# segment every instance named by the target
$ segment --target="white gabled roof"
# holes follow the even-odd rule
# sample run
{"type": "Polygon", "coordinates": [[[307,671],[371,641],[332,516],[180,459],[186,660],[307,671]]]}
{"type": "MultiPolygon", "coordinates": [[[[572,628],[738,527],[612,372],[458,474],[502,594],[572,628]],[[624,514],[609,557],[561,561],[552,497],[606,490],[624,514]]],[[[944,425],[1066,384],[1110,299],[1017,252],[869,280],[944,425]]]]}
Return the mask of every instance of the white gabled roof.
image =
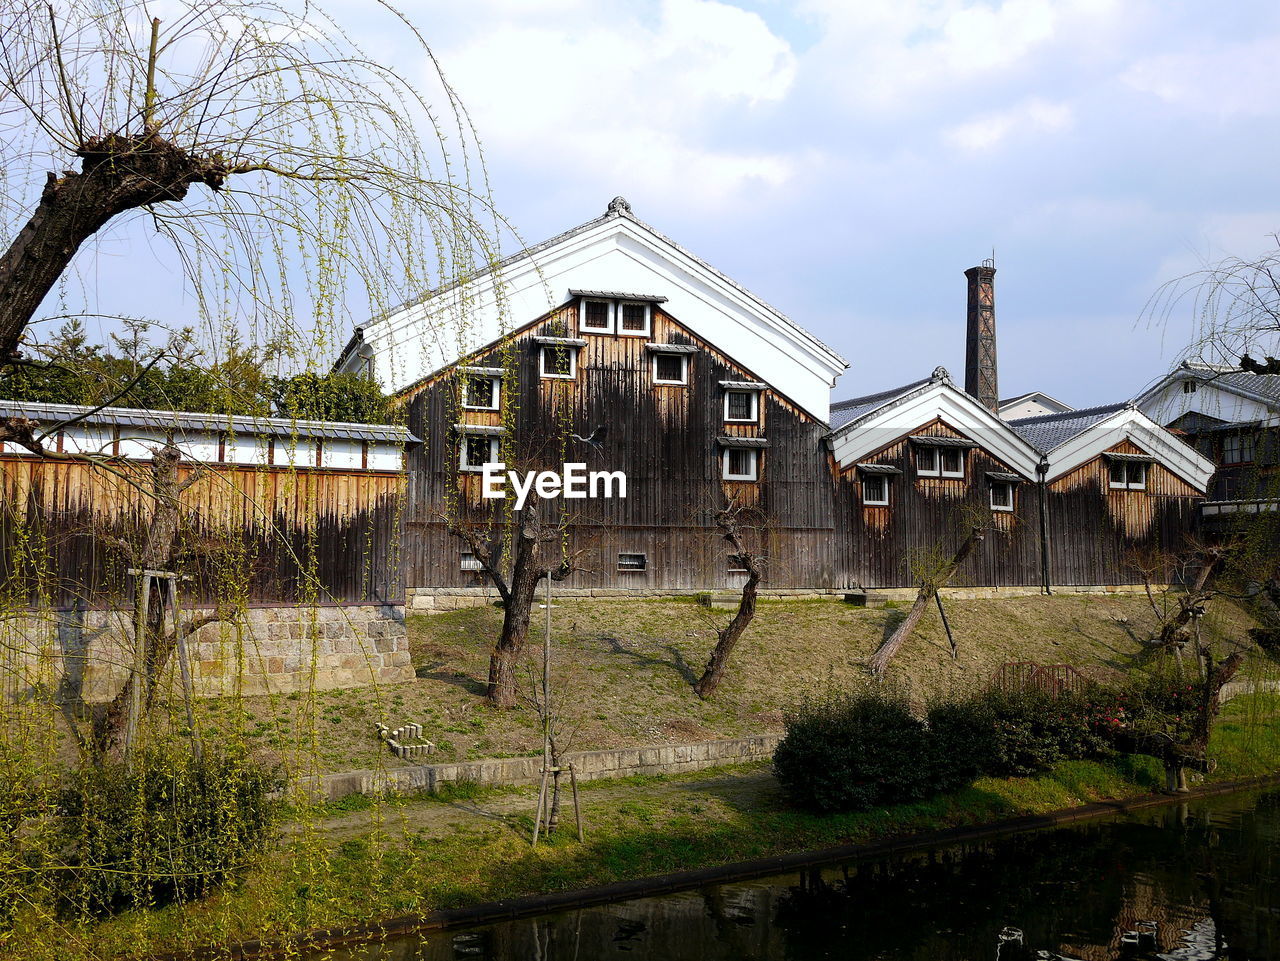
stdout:
{"type": "Polygon", "coordinates": [[[1190,411],[1227,422],[1248,423],[1273,420],[1280,417],[1280,375],[1251,373],[1236,367],[1185,361],[1135,398],[1133,403],[1159,423],[1168,425],[1190,411]],[[1182,384],[1188,381],[1195,382],[1196,390],[1188,393],[1182,391],[1182,384]]]}
{"type": "Polygon", "coordinates": [[[830,433],[829,439],[835,459],[842,469],[855,464],[913,431],[939,418],[1029,480],[1036,479],[1036,467],[1040,459],[1038,452],[1006,423],[971,396],[954,385],[945,369],[938,368],[929,380],[907,385],[898,392],[888,391],[835,405],[857,414],[830,433]]]}
{"type": "Polygon", "coordinates": [[[1051,415],[1010,422],[1017,431],[1042,448],[1050,465],[1045,480],[1052,482],[1127,440],[1157,460],[1160,464],[1200,491],[1206,491],[1216,465],[1131,404],[1059,415],[1051,415]]]}
{"type": "Polygon", "coordinates": [[[432,293],[420,303],[407,305],[359,328],[336,365],[340,369],[354,369],[369,361],[384,388],[392,392],[400,391],[567,301],[571,290],[648,291],[650,296],[668,298],[664,308],[697,335],[751,371],[816,418],[827,422],[830,387],[849,364],[837,353],[768,304],[634,216],[624,198],[614,198],[604,215],[511,257],[470,280],[432,293]]]}

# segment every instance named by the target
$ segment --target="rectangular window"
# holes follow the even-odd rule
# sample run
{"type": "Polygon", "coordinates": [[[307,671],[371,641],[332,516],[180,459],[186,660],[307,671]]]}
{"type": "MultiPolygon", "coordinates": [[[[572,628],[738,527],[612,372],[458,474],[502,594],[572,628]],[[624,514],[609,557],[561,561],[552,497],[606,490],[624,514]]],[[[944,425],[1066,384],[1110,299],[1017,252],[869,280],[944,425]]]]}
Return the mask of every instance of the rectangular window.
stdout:
{"type": "Polygon", "coordinates": [[[613,333],[613,305],[610,301],[590,300],[584,300],[580,304],[579,330],[583,332],[602,333],[613,333]]]}
{"type": "Polygon", "coordinates": [[[648,336],[651,328],[651,307],[648,303],[628,302],[623,302],[618,305],[619,314],[618,333],[623,335],[648,336]]]}
{"type": "Polygon", "coordinates": [[[619,572],[643,572],[647,570],[647,556],[642,553],[619,553],[618,557],[617,568],[619,572]]]}
{"type": "Polygon", "coordinates": [[[1223,438],[1223,453],[1222,460],[1223,464],[1234,464],[1251,463],[1255,460],[1254,441],[1253,436],[1241,434],[1225,434],[1223,438]]]}
{"type": "Polygon", "coordinates": [[[467,376],[464,386],[463,406],[467,409],[484,410],[495,410],[499,409],[500,387],[500,378],[480,375],[467,376]]]}
{"type": "Polygon", "coordinates": [[[862,479],[862,496],[864,505],[889,505],[889,490],[888,477],[884,475],[864,475],[862,479]]]}
{"type": "Polygon", "coordinates": [[[1147,464],[1142,462],[1112,461],[1109,469],[1110,487],[1114,489],[1136,489],[1140,490],[1146,488],[1147,464]]]}
{"type": "Polygon", "coordinates": [[[552,345],[540,347],[540,373],[543,378],[574,379],[576,375],[576,350],[568,346],[559,346],[552,345]]]}
{"type": "Polygon", "coordinates": [[[654,353],[653,358],[653,379],[655,383],[664,384],[676,384],[683,385],[687,383],[687,366],[688,358],[686,354],[654,353]]]}
{"type": "Polygon", "coordinates": [[[722,478],[728,480],[753,481],[758,479],[759,451],[753,448],[728,448],[723,451],[722,468],[722,478]]]}
{"type": "Polygon", "coordinates": [[[937,449],[928,447],[917,447],[915,451],[916,474],[922,476],[939,476],[939,458],[937,449]]]}
{"type": "Polygon", "coordinates": [[[476,556],[471,552],[463,551],[461,555],[460,569],[464,571],[479,571],[483,570],[482,566],[476,556]]]}
{"type": "Polygon", "coordinates": [[[480,470],[485,463],[495,463],[499,461],[499,438],[493,436],[469,434],[463,435],[460,447],[460,469],[465,470],[480,470]]]}
{"type": "Polygon", "coordinates": [[[727,390],[725,396],[725,420],[729,422],[748,423],[755,423],[758,419],[758,410],[759,392],[746,390],[727,390]]]}
{"type": "Polygon", "coordinates": [[[992,510],[1003,511],[1012,511],[1014,506],[1013,484],[1009,482],[993,481],[990,486],[990,505],[992,510]]]}
{"type": "Polygon", "coordinates": [[[957,448],[942,448],[940,452],[941,468],[941,476],[946,477],[964,477],[964,450],[957,448]]]}

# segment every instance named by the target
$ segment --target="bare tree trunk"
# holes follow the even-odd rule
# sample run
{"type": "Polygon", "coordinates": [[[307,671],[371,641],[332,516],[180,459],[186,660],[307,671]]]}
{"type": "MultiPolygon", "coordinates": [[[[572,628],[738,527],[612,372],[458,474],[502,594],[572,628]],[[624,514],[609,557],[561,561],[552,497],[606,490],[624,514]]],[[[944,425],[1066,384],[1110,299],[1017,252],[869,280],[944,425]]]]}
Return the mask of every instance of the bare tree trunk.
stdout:
{"type": "Polygon", "coordinates": [[[730,559],[748,572],[748,578],[742,590],[740,602],[734,617],[726,627],[717,631],[717,643],[700,678],[693,687],[697,695],[705,700],[713,696],[724,676],[731,653],[753,620],[756,610],[758,586],[764,575],[764,557],[748,550],[744,544],[741,524],[744,508],[731,500],[716,516],[716,523],[733,549],[730,559]]]}
{"type": "Polygon", "coordinates": [[[32,217],[0,258],[0,358],[13,355],[32,316],[66,269],[83,243],[121,212],[160,202],[183,199],[192,183],[205,183],[217,189],[232,171],[222,160],[193,157],[169,142],[151,133],[129,137],[115,135],[87,141],[77,152],[82,161],[82,171],[63,171],[60,176],[50,173],[32,217]]]}
{"type": "Polygon", "coordinates": [[[754,570],[749,569],[748,579],[743,588],[741,600],[737,612],[727,627],[718,632],[718,641],[709,659],[702,675],[693,688],[698,696],[705,700],[712,697],[723,679],[731,653],[754,618],[757,600],[757,589],[761,579],[761,574],[758,568],[754,570]]]}
{"type": "Polygon", "coordinates": [[[982,527],[974,527],[951,559],[936,577],[923,583],[908,615],[889,638],[881,645],[868,663],[874,675],[882,675],[897,652],[911,635],[929,603],[941,588],[946,585],[954,574],[986,535],[982,527]]]}
{"type": "Polygon", "coordinates": [[[503,709],[513,708],[517,702],[517,667],[529,633],[531,612],[540,578],[534,564],[518,557],[510,589],[504,603],[504,617],[500,635],[491,653],[486,698],[492,706],[503,709]]]}

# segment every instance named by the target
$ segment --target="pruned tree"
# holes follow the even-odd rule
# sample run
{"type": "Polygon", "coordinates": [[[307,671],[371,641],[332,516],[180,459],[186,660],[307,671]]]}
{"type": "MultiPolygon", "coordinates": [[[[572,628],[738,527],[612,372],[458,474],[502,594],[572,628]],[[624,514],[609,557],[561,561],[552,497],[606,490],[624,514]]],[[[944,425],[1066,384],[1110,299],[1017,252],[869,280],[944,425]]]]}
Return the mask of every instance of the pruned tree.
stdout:
{"type": "Polygon", "coordinates": [[[869,666],[873,674],[879,676],[884,674],[893,658],[912,634],[928,606],[951,579],[977,547],[984,541],[988,525],[974,521],[969,527],[967,534],[953,554],[948,556],[938,548],[928,548],[915,552],[911,561],[911,573],[919,585],[917,596],[908,614],[871,657],[869,666]]]}
{"type": "Polygon", "coordinates": [[[490,666],[485,697],[492,706],[504,709],[515,707],[518,699],[518,666],[528,638],[531,615],[539,584],[546,578],[561,582],[575,570],[576,555],[567,554],[564,548],[569,519],[548,501],[539,498],[518,511],[506,509],[505,514],[482,524],[474,524],[446,515],[442,518],[448,532],[466,544],[485,575],[497,590],[503,606],[503,623],[490,656],[490,666]]]}
{"type": "Polygon", "coordinates": [[[758,588],[765,575],[766,559],[763,552],[749,549],[747,541],[753,531],[758,534],[761,528],[748,524],[748,509],[735,502],[731,502],[716,513],[715,521],[717,527],[732,549],[728,559],[748,573],[742,588],[738,608],[728,624],[717,630],[717,642],[699,679],[693,686],[698,696],[705,700],[714,696],[725,675],[730,656],[752,622],[756,612],[758,588]]]}

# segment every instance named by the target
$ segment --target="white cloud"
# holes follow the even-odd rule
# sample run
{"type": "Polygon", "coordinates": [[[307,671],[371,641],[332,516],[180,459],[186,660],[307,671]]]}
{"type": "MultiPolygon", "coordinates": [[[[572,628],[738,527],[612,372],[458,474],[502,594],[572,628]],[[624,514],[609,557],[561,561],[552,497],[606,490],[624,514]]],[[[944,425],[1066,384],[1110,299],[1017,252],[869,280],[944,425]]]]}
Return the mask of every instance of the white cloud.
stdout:
{"type": "Polygon", "coordinates": [[[1274,34],[1245,42],[1235,43],[1201,44],[1191,51],[1158,55],[1141,59],[1124,73],[1122,79],[1134,89],[1151,94],[1173,106],[1223,116],[1269,116],[1280,112],[1280,37],[1274,34]]]}
{"type": "Polygon", "coordinates": [[[1031,98],[1007,110],[986,113],[944,131],[944,139],[962,150],[977,152],[995,148],[1015,132],[1026,131],[1039,133],[1060,131],[1070,126],[1075,118],[1072,109],[1068,104],[1051,102],[1038,98],[1031,98]]]}
{"type": "Polygon", "coordinates": [[[517,150],[527,166],[559,170],[598,191],[660,192],[700,207],[724,202],[747,188],[784,183],[795,167],[783,152],[717,143],[713,131],[785,98],[795,79],[796,61],[788,44],[773,34],[760,16],[714,0],[663,0],[652,22],[605,7],[575,9],[563,16],[542,14],[534,22],[511,19],[493,24],[478,16],[483,27],[440,55],[452,83],[463,97],[483,137],[507,151],[517,150]]]}

